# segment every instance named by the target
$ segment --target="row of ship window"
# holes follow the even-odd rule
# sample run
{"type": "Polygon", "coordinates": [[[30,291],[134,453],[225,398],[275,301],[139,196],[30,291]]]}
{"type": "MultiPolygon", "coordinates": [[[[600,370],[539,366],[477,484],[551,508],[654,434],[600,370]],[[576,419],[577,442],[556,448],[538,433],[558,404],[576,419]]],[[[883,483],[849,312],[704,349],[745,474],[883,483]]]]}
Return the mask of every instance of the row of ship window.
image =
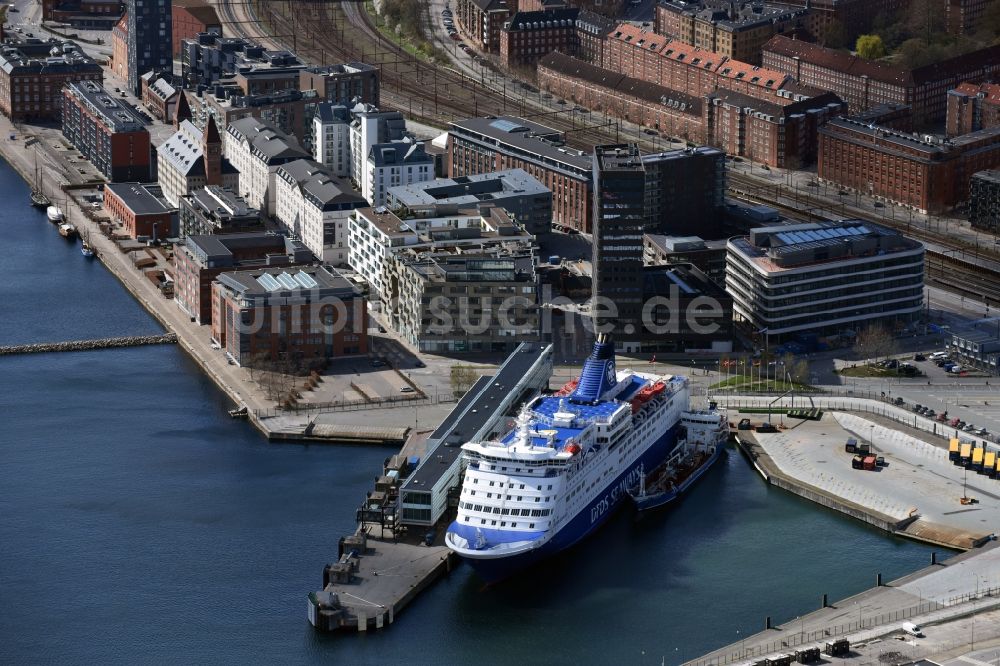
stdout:
{"type": "MultiPolygon", "coordinates": [[[[510,526],[515,528],[518,527],[518,523],[516,521],[510,523],[510,526]]],[[[535,529],[535,523],[529,523],[528,526],[529,529],[535,529]]],[[[507,522],[505,521],[500,522],[500,527],[507,527],[507,522]]],[[[465,516],[465,522],[471,522],[470,516],[465,516]]],[[[480,519],[481,525],[486,525],[486,519],[480,519]]],[[[497,521],[492,519],[491,524],[493,526],[497,526],[497,521]]],[[[523,528],[523,523],[521,525],[523,528]]]]}
{"type": "MultiPolygon", "coordinates": [[[[510,488],[514,488],[515,483],[508,482],[506,487],[510,488]]],[[[492,487],[496,485],[496,482],[491,480],[488,485],[492,487]]],[[[480,478],[474,478],[473,481],[474,484],[478,484],[480,478]]],[[[538,485],[536,489],[540,491],[544,489],[542,485],[538,485]]],[[[525,484],[520,484],[518,489],[525,489],[525,484]]],[[[504,487],[504,483],[502,481],[498,483],[500,487],[504,487]]],[[[552,491],[552,485],[548,485],[547,489],[552,491]]],[[[508,469],[505,466],[503,469],[504,470],[508,469]]],[[[520,472],[520,469],[516,470],[520,472]]]]}
{"type": "Polygon", "coordinates": [[[472,511],[479,511],[504,515],[520,516],[543,517],[551,514],[552,509],[512,509],[479,505],[474,505],[468,502],[460,502],[461,508],[472,511]]]}
{"type": "MultiPolygon", "coordinates": [[[[510,495],[503,496],[499,493],[497,493],[496,498],[498,499],[515,500],[514,496],[510,495]]],[[[493,493],[487,493],[486,495],[487,499],[493,499],[493,493]]],[[[539,495],[538,497],[534,497],[534,502],[538,503],[542,499],[539,495]]],[[[516,496],[516,501],[524,501],[522,496],[516,496]]],[[[474,491],[470,491],[470,495],[475,497],[476,491],[472,490],[474,491]]],[[[548,495],[544,498],[547,503],[550,499],[548,495]]]]}

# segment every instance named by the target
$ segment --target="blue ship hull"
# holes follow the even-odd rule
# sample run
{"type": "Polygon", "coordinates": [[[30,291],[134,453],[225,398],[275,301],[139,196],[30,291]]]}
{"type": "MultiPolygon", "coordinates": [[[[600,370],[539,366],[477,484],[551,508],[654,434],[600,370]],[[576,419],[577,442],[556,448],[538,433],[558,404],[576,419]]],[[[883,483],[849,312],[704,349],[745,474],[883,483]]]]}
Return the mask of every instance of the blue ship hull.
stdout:
{"type": "Polygon", "coordinates": [[[628,480],[636,478],[642,468],[652,469],[663,463],[677,446],[676,425],[669,429],[656,441],[631,465],[620,474],[587,506],[566,524],[548,541],[538,548],[514,556],[483,559],[463,557],[486,582],[495,583],[576,544],[600,528],[629,497],[627,490],[632,484],[628,480]]]}
{"type": "Polygon", "coordinates": [[[725,447],[721,445],[716,447],[715,452],[708,458],[677,487],[673,490],[649,494],[644,497],[631,497],[638,511],[648,511],[666,506],[681,496],[703,476],[715,463],[721,457],[725,447]]]}

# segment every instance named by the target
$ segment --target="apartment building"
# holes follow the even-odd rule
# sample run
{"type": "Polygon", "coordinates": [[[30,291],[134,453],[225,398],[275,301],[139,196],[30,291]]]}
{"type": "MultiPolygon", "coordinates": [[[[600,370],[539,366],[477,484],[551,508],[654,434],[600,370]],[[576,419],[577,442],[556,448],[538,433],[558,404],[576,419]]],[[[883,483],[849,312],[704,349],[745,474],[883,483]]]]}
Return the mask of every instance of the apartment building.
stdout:
{"type": "Polygon", "coordinates": [[[98,81],[68,82],[63,90],[63,108],[61,116],[61,126],[64,137],[110,181],[150,181],[151,151],[150,137],[143,120],[132,107],[109,94],[98,81]]]}
{"type": "Polygon", "coordinates": [[[225,154],[239,172],[238,191],[250,205],[263,211],[268,215],[274,215],[276,208],[276,173],[279,166],[296,160],[309,158],[309,154],[293,138],[274,127],[249,116],[229,124],[225,138],[225,154]]]}

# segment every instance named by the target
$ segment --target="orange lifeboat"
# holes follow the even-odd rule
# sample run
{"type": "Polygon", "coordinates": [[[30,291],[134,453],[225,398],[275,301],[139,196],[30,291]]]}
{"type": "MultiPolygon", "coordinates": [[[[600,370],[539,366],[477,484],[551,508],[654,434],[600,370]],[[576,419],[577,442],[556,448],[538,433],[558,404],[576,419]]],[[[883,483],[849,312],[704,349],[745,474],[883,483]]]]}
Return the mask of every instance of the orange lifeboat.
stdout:
{"type": "Polygon", "coordinates": [[[566,396],[572,393],[577,387],[579,383],[579,379],[572,379],[557,391],[555,392],[554,396],[559,397],[566,396]]]}
{"type": "Polygon", "coordinates": [[[631,401],[633,414],[639,411],[644,404],[663,393],[666,387],[664,383],[658,381],[653,384],[645,386],[637,392],[631,401]]]}
{"type": "Polygon", "coordinates": [[[567,446],[565,450],[571,454],[571,455],[575,455],[581,452],[581,448],[577,443],[572,443],[567,446]]]}

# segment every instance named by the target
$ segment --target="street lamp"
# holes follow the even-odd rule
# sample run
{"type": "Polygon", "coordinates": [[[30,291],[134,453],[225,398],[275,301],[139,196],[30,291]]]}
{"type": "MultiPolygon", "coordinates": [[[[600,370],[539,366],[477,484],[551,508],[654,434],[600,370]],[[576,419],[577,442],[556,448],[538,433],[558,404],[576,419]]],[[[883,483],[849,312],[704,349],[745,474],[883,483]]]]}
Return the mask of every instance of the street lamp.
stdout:
{"type": "Polygon", "coordinates": [[[876,450],[874,444],[874,431],[875,425],[871,423],[870,428],[870,443],[872,454],[874,454],[876,450]]]}

